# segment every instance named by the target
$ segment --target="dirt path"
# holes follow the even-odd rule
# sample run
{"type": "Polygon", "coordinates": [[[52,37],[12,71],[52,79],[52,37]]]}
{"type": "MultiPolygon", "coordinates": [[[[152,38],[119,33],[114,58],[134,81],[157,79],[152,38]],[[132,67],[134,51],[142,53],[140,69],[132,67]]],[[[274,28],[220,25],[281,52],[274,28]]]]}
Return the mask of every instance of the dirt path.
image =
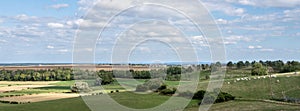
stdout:
{"type": "Polygon", "coordinates": [[[45,87],[55,86],[53,85],[15,85],[17,86],[12,86],[0,87],[0,93],[11,91],[17,91],[30,88],[34,88],[45,87]]]}
{"type": "Polygon", "coordinates": [[[0,98],[0,100],[5,101],[9,101],[24,102],[35,102],[46,101],[59,99],[68,98],[79,97],[79,94],[74,94],[58,93],[45,93],[47,94],[42,94],[28,95],[22,96],[8,97],[0,98]]]}
{"type": "Polygon", "coordinates": [[[61,81],[0,81],[0,85],[47,85],[59,82],[61,81]]]}

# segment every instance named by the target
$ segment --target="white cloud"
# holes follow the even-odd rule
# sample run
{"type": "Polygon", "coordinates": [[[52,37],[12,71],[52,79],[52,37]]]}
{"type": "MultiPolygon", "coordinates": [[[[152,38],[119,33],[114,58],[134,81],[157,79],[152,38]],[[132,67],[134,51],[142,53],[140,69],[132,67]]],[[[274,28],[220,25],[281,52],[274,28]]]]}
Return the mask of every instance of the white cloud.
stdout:
{"type": "Polygon", "coordinates": [[[226,0],[226,2],[233,3],[241,4],[243,5],[247,5],[261,7],[295,7],[300,6],[300,0],[226,0]]]}
{"type": "Polygon", "coordinates": [[[230,35],[232,36],[224,37],[224,44],[228,45],[231,44],[237,44],[237,43],[242,41],[245,42],[249,42],[252,40],[249,38],[244,36],[236,35],[230,35]]]}
{"type": "Polygon", "coordinates": [[[47,48],[49,49],[53,49],[54,47],[55,46],[48,45],[47,48]]]}
{"type": "Polygon", "coordinates": [[[64,24],[58,23],[48,23],[47,26],[51,28],[63,28],[64,26],[64,24]]]}
{"type": "Polygon", "coordinates": [[[215,0],[210,1],[206,0],[202,3],[210,10],[208,11],[219,11],[231,16],[241,16],[245,15],[246,10],[245,9],[236,7],[231,4],[217,0],[216,2],[216,0],[214,1],[215,0]]]}
{"type": "Polygon", "coordinates": [[[7,43],[8,41],[1,39],[0,38],[0,43],[7,43]]]}
{"type": "Polygon", "coordinates": [[[249,47],[248,45],[248,49],[255,50],[263,52],[270,52],[274,51],[274,49],[268,48],[263,48],[263,47],[259,45],[255,46],[250,45],[249,47]]]}
{"type": "Polygon", "coordinates": [[[298,8],[296,9],[292,9],[283,11],[284,17],[283,21],[287,22],[288,21],[299,21],[300,20],[300,16],[299,12],[300,14],[300,9],[298,8]]]}
{"type": "Polygon", "coordinates": [[[247,47],[250,49],[262,49],[264,47],[257,45],[259,46],[253,46],[251,45],[247,47]]]}
{"type": "Polygon", "coordinates": [[[266,52],[273,52],[275,50],[273,49],[259,49],[259,51],[266,52]]]}
{"type": "Polygon", "coordinates": [[[32,21],[37,19],[37,17],[35,16],[29,16],[25,14],[22,14],[15,16],[15,19],[21,21],[30,21],[28,20],[32,21]]]}
{"type": "Polygon", "coordinates": [[[228,24],[228,21],[223,19],[218,19],[216,20],[218,24],[228,24]]]}
{"type": "Polygon", "coordinates": [[[65,8],[69,7],[69,4],[57,4],[49,6],[50,8],[59,9],[65,8]]]}
{"type": "Polygon", "coordinates": [[[256,46],[256,48],[261,49],[263,47],[261,46],[256,46]]]}
{"type": "Polygon", "coordinates": [[[61,49],[56,51],[64,53],[70,51],[67,49],[61,49]]]}
{"type": "Polygon", "coordinates": [[[254,46],[248,46],[249,49],[254,49],[256,47],[254,46]]]}

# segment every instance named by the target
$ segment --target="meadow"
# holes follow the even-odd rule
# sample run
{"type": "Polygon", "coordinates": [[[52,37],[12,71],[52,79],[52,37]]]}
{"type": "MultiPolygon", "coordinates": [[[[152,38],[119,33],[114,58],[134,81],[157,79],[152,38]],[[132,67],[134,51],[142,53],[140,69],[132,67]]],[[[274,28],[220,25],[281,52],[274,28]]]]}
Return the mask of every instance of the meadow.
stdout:
{"type": "MultiPolygon", "coordinates": [[[[258,79],[258,76],[245,76],[241,75],[234,77],[228,74],[225,80],[221,90],[236,96],[237,100],[221,103],[217,103],[212,106],[210,110],[215,111],[223,110],[221,111],[244,110],[263,110],[267,111],[272,110],[300,110],[300,105],[292,103],[290,104],[284,104],[269,99],[275,99],[287,97],[290,98],[300,98],[300,74],[294,75],[292,74],[279,76],[270,78],[268,77],[258,79]],[[239,79],[245,77],[251,78],[251,80],[244,80],[236,81],[238,77],[239,79]],[[271,101],[264,101],[269,100],[271,101]]],[[[127,107],[137,109],[151,108],[161,104],[170,98],[170,96],[161,95],[156,93],[144,94],[138,94],[126,91],[120,84],[130,87],[132,87],[131,92],[138,81],[139,84],[145,83],[146,79],[130,80],[132,79],[119,79],[111,84],[103,85],[104,91],[102,92],[108,93],[110,97],[120,104],[127,107]],[[112,91],[115,93],[110,93],[112,91]]],[[[0,103],[0,111],[64,111],[68,110],[77,111],[89,111],[89,109],[80,97],[71,96],[66,98],[57,98],[53,100],[34,101],[24,104],[14,104],[0,103]]],[[[70,94],[70,86],[76,82],[72,81],[41,82],[3,82],[0,87],[0,88],[7,87],[35,85],[44,85],[39,87],[30,87],[19,90],[5,92],[0,94],[1,97],[16,97],[27,95],[27,96],[49,94],[70,94]]],[[[206,90],[209,80],[204,80],[205,76],[200,76],[197,90],[206,90]]],[[[187,111],[194,111],[198,110],[198,100],[192,100],[185,109],[187,111]]],[[[165,81],[165,84],[171,87],[175,87],[180,83],[177,81],[165,81]]],[[[184,101],[187,99],[180,97],[176,97],[175,105],[182,103],[179,101],[184,101]]],[[[189,86],[188,82],[183,82],[183,85],[189,86]]],[[[95,104],[103,104],[108,103],[105,101],[95,104]]],[[[93,99],[94,96],[89,96],[93,99]]]]}

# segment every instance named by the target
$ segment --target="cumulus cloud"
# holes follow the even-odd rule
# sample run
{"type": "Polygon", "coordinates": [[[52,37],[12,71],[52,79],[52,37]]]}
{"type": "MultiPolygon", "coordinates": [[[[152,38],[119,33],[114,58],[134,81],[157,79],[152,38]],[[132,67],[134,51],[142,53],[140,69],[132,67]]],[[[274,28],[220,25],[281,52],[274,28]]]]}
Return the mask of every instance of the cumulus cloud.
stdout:
{"type": "Polygon", "coordinates": [[[275,50],[273,49],[259,49],[259,51],[266,52],[273,52],[275,50]]]}
{"type": "Polygon", "coordinates": [[[212,0],[213,1],[206,0],[202,3],[210,10],[208,11],[219,11],[231,16],[241,16],[245,15],[246,10],[242,8],[233,6],[232,4],[228,4],[228,3],[217,0],[218,1],[212,0]]]}
{"type": "Polygon", "coordinates": [[[0,43],[7,43],[9,41],[1,39],[0,38],[0,43]]]}
{"type": "Polygon", "coordinates": [[[253,46],[251,45],[247,47],[250,49],[262,49],[264,47],[257,45],[259,46],[253,46]]]}
{"type": "Polygon", "coordinates": [[[47,48],[49,49],[53,49],[54,47],[55,46],[48,45],[47,48]]]}
{"type": "Polygon", "coordinates": [[[67,49],[61,49],[56,51],[63,53],[70,51],[67,49]]]}
{"type": "Polygon", "coordinates": [[[255,46],[250,45],[249,47],[248,45],[248,49],[255,50],[263,52],[273,52],[274,50],[275,49],[268,48],[264,48],[264,47],[259,45],[255,46]]]}
{"type": "Polygon", "coordinates": [[[236,3],[244,5],[247,5],[261,7],[295,7],[300,6],[300,0],[224,0],[227,2],[232,3],[236,3]]]}
{"type": "Polygon", "coordinates": [[[256,47],[254,46],[248,46],[249,49],[254,49],[256,47]]]}
{"type": "Polygon", "coordinates": [[[29,16],[25,14],[21,14],[19,15],[18,15],[14,17],[16,20],[23,21],[32,21],[38,19],[38,17],[34,16],[29,16]]]}
{"type": "Polygon", "coordinates": [[[224,43],[225,45],[236,44],[239,42],[249,42],[252,40],[248,37],[247,37],[239,35],[229,35],[231,36],[224,37],[224,43]]]}
{"type": "Polygon", "coordinates": [[[64,24],[58,23],[48,23],[47,26],[51,28],[63,28],[64,26],[64,24]]]}
{"type": "Polygon", "coordinates": [[[69,4],[57,4],[49,6],[50,8],[59,9],[65,8],[69,7],[69,4]]]}

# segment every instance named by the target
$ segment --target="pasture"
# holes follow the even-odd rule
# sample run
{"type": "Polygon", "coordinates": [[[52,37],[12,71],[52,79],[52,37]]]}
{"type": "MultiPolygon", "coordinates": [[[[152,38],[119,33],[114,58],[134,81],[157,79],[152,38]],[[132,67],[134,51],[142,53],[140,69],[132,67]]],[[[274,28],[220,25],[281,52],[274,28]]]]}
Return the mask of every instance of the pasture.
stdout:
{"type": "MultiPolygon", "coordinates": [[[[237,78],[229,78],[225,79],[223,86],[221,90],[229,93],[237,97],[238,100],[214,104],[211,109],[212,111],[225,110],[272,110],[300,110],[299,105],[291,105],[260,101],[258,100],[289,97],[292,98],[300,98],[300,83],[300,75],[293,76],[281,75],[281,76],[270,78],[258,78],[254,76],[248,77],[252,80],[244,80],[236,81],[237,78]],[[243,99],[245,100],[239,100],[239,98],[243,99]]],[[[26,104],[6,104],[0,103],[0,110],[7,111],[53,111],[51,110],[60,111],[70,110],[75,111],[89,111],[88,107],[84,103],[82,99],[76,94],[70,94],[70,86],[76,82],[74,81],[65,81],[43,82],[11,82],[1,81],[0,89],[15,89],[8,91],[4,91],[0,93],[1,98],[0,99],[2,101],[31,102],[26,104]]],[[[132,89],[126,89],[132,91],[137,84],[141,84],[145,82],[145,79],[134,80],[126,79],[119,79],[110,85],[103,85],[104,90],[102,92],[106,93],[118,103],[124,106],[136,109],[152,108],[163,103],[171,97],[169,96],[164,96],[156,93],[144,94],[138,94],[126,91],[120,84],[121,84],[132,89]],[[117,89],[119,92],[115,93],[117,89]],[[110,94],[111,91],[115,92],[110,94]]],[[[198,110],[198,100],[192,100],[185,109],[187,111],[194,111],[198,110]]],[[[209,81],[201,79],[200,76],[197,90],[206,90],[209,81]]],[[[177,87],[179,83],[178,81],[165,81],[165,84],[171,87],[177,87]]],[[[179,104],[187,99],[180,97],[176,97],[176,102],[173,104],[179,104]]],[[[190,82],[186,82],[181,83],[188,88],[190,82]]],[[[104,104],[107,102],[103,100],[100,104],[104,104]]],[[[89,96],[93,99],[96,99],[95,96],[89,96]]],[[[99,87],[93,87],[91,88],[99,89],[99,87]]],[[[93,84],[91,80],[89,84],[93,84]]],[[[101,98],[101,95],[96,96],[101,98]]]]}

